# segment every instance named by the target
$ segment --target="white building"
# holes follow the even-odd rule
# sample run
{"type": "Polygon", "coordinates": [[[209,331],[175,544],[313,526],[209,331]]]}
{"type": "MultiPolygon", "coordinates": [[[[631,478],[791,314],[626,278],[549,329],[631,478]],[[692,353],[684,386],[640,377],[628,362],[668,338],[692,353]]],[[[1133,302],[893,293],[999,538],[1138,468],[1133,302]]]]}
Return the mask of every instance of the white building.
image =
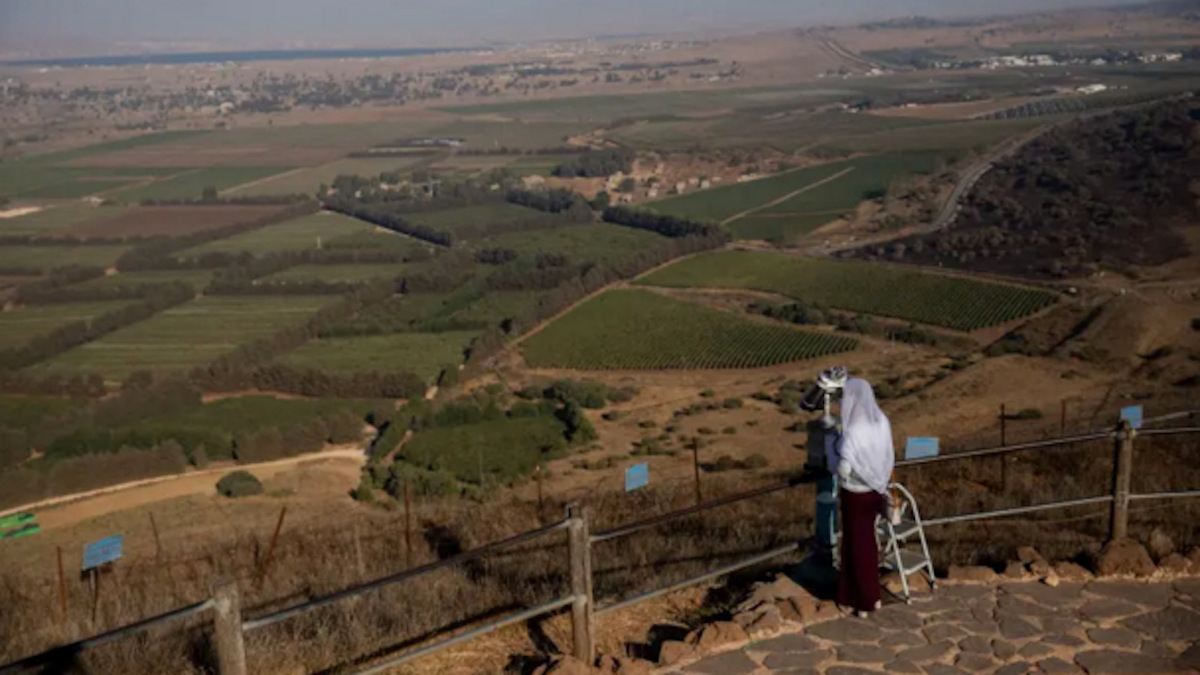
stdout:
{"type": "Polygon", "coordinates": [[[1107,90],[1108,88],[1105,84],[1096,83],[1079,87],[1076,91],[1081,94],[1088,95],[1099,93],[1107,90]]]}

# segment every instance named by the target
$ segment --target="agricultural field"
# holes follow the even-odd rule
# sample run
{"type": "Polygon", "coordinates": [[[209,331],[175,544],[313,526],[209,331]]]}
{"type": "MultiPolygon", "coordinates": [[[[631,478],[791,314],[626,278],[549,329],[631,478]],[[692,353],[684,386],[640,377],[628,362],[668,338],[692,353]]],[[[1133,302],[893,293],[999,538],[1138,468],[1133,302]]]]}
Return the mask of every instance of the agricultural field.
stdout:
{"type": "Polygon", "coordinates": [[[986,120],[963,122],[953,122],[866,134],[834,139],[821,143],[822,147],[840,152],[851,153],[943,152],[952,157],[972,152],[979,153],[1006,140],[1028,132],[1041,125],[1053,122],[1053,119],[986,120]]]}
{"type": "Polygon", "coordinates": [[[43,186],[35,189],[20,193],[20,197],[24,199],[75,199],[112,191],[126,186],[136,181],[129,179],[113,178],[109,179],[88,177],[43,186]]]}
{"type": "Polygon", "coordinates": [[[838,214],[751,215],[728,222],[725,227],[736,240],[763,240],[775,243],[785,243],[807,234],[836,219],[838,214]]]}
{"type": "Polygon", "coordinates": [[[660,213],[709,222],[722,222],[738,214],[762,207],[766,204],[807,188],[818,190],[824,186],[813,186],[821,181],[827,180],[836,181],[842,179],[834,177],[849,169],[853,172],[854,166],[846,162],[835,162],[785,172],[756,180],[713,188],[652,203],[647,208],[660,213]]]}
{"type": "Polygon", "coordinates": [[[753,368],[817,357],[854,349],[856,340],[825,333],[807,332],[783,326],[766,325],[718,310],[669,298],[645,290],[610,290],[580,305],[525,341],[522,345],[526,362],[533,368],[559,368],[585,370],[607,370],[753,368]]]}
{"type": "Polygon", "coordinates": [[[345,158],[319,166],[294,170],[255,182],[227,189],[222,195],[229,197],[247,197],[298,194],[314,195],[322,184],[329,185],[338,175],[351,175],[376,176],[383,172],[407,169],[420,161],[422,157],[403,158],[398,156],[385,158],[345,158]]]}
{"type": "Polygon", "coordinates": [[[240,223],[249,222],[267,217],[282,210],[279,206],[190,206],[133,207],[126,210],[112,210],[104,209],[103,213],[114,213],[110,217],[99,219],[95,218],[63,230],[60,234],[79,237],[135,237],[180,236],[240,223]]]}
{"type": "Polygon", "coordinates": [[[8,311],[0,311],[0,349],[20,347],[33,338],[50,332],[57,328],[78,321],[86,321],[131,304],[129,300],[76,303],[59,303],[22,307],[8,311]]]}
{"type": "Polygon", "coordinates": [[[196,169],[184,172],[169,178],[109,194],[112,199],[127,203],[137,203],[147,200],[199,199],[205,188],[212,187],[219,191],[281,173],[290,170],[286,167],[270,167],[228,166],[196,169]]]}
{"type": "Polygon", "coordinates": [[[422,213],[407,214],[406,220],[438,230],[453,233],[459,230],[470,230],[481,226],[502,225],[541,216],[542,212],[522,206],[508,203],[476,205],[422,213]]]}
{"type": "Polygon", "coordinates": [[[928,273],[896,266],[867,263],[849,263],[799,258],[781,254],[737,251],[722,251],[698,256],[678,262],[640,279],[638,283],[649,286],[710,288],[737,288],[779,293],[807,303],[817,303],[839,309],[901,319],[963,331],[970,331],[1003,323],[1030,315],[1057,300],[1054,293],[1034,288],[928,273]]]}
{"type": "Polygon", "coordinates": [[[335,301],[333,297],[283,296],[222,297],[206,296],[165,311],[155,316],[68,351],[34,367],[38,372],[97,372],[109,380],[123,380],[131,371],[144,370],[178,372],[205,363],[242,345],[272,334],[281,329],[304,322],[320,308],[335,301]]]}
{"type": "Polygon", "coordinates": [[[413,253],[420,249],[432,252],[439,248],[435,245],[406,235],[381,228],[372,226],[369,230],[357,230],[322,242],[323,247],[331,249],[364,249],[393,251],[406,254],[413,253]]]}
{"type": "Polygon", "coordinates": [[[497,325],[506,319],[518,316],[529,310],[535,309],[539,301],[546,293],[541,291],[502,291],[491,292],[450,314],[450,318],[456,321],[497,325]]]}
{"type": "Polygon", "coordinates": [[[608,264],[627,259],[647,247],[660,243],[663,239],[660,235],[636,229],[602,223],[596,224],[575,225],[502,235],[481,240],[476,244],[480,248],[502,248],[514,250],[522,258],[531,258],[539,252],[565,255],[572,265],[588,261],[600,264],[608,264]]]}
{"type": "Polygon", "coordinates": [[[188,249],[177,255],[181,258],[189,258],[212,252],[238,253],[246,252],[256,255],[284,251],[297,251],[314,249],[343,236],[373,231],[376,226],[341,214],[329,212],[322,212],[257,229],[188,249]]]}
{"type": "Polygon", "coordinates": [[[459,119],[430,130],[427,135],[442,137],[464,138],[466,148],[480,150],[511,149],[530,150],[565,146],[569,137],[592,130],[592,125],[574,121],[546,120],[533,124],[519,122],[470,119],[459,119]]]}
{"type": "Polygon", "coordinates": [[[214,271],[207,270],[164,270],[125,272],[101,277],[76,284],[71,288],[107,288],[172,283],[187,283],[197,291],[203,290],[211,281],[214,271]]]}
{"type": "Polygon", "coordinates": [[[35,269],[48,270],[56,267],[75,265],[106,267],[110,266],[124,253],[133,247],[122,245],[91,245],[83,246],[61,245],[40,245],[36,246],[0,246],[0,269],[35,269]]]}
{"type": "Polygon", "coordinates": [[[263,278],[262,281],[271,282],[298,282],[321,281],[329,283],[355,283],[366,282],[378,279],[394,279],[412,270],[414,266],[407,264],[346,264],[328,265],[302,264],[281,271],[263,278]]]}
{"type": "Polygon", "coordinates": [[[937,170],[944,165],[943,159],[935,153],[912,153],[908,154],[884,155],[859,158],[846,163],[852,170],[813,190],[802,193],[756,212],[759,216],[768,213],[806,213],[853,210],[863,200],[881,197],[887,192],[892,183],[917,174],[926,174],[937,170]]]}
{"type": "Polygon", "coordinates": [[[465,360],[464,351],[479,331],[453,331],[440,333],[403,333],[380,335],[329,338],[313,340],[282,356],[278,361],[299,368],[314,368],[343,373],[366,372],[412,372],[432,384],[444,367],[460,365],[465,360]]]}
{"type": "Polygon", "coordinates": [[[90,221],[111,219],[125,212],[123,207],[96,207],[84,204],[67,205],[46,207],[38,211],[15,217],[0,219],[0,235],[37,236],[48,236],[59,234],[64,230],[77,228],[90,221]]]}
{"type": "Polygon", "coordinates": [[[453,474],[459,480],[469,483],[507,482],[529,473],[538,465],[546,452],[560,449],[567,444],[563,437],[563,425],[553,415],[541,415],[530,417],[495,420],[449,427],[426,429],[417,433],[400,449],[399,456],[407,462],[431,470],[443,470],[453,474]]]}

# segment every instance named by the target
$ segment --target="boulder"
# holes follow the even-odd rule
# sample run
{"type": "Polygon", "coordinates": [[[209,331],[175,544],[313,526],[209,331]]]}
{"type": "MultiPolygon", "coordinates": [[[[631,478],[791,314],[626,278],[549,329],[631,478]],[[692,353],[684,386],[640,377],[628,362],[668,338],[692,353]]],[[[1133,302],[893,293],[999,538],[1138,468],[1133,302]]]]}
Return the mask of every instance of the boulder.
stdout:
{"type": "Polygon", "coordinates": [[[690,645],[699,653],[706,653],[725,645],[747,641],[749,637],[745,629],[736,623],[726,621],[713,623],[691,632],[685,640],[690,645]]]}
{"type": "Polygon", "coordinates": [[[821,601],[815,605],[813,614],[810,618],[806,618],[805,623],[819,623],[839,618],[843,615],[835,602],[829,601],[821,601]]]}
{"type": "Polygon", "coordinates": [[[1160,562],[1171,554],[1175,552],[1175,545],[1172,539],[1159,527],[1155,527],[1151,532],[1146,544],[1149,553],[1153,559],[1160,562]]]}
{"type": "Polygon", "coordinates": [[[1052,587],[1057,587],[1060,583],[1060,579],[1056,572],[1052,569],[1050,569],[1042,576],[1041,581],[1046,585],[1052,587]]]}
{"type": "Polygon", "coordinates": [[[1052,566],[1052,570],[1060,579],[1070,581],[1081,581],[1091,579],[1093,575],[1085,568],[1075,563],[1065,561],[1056,563],[1052,566]]]}
{"type": "MultiPolygon", "coordinates": [[[[919,572],[915,572],[907,576],[907,581],[909,592],[914,594],[926,592],[930,590],[928,580],[925,575],[919,572]]],[[[898,594],[903,592],[903,587],[899,573],[895,571],[890,571],[881,578],[881,585],[891,593],[898,594]]]]}
{"type": "Polygon", "coordinates": [[[1026,575],[1026,569],[1024,564],[1020,562],[1013,562],[1008,564],[1002,575],[1009,579],[1024,579],[1026,575]]]}
{"type": "Polygon", "coordinates": [[[1034,548],[1030,546],[1022,546],[1017,549],[1017,555],[1020,562],[1028,566],[1038,563],[1047,563],[1046,559],[1034,548]]]}
{"type": "Polygon", "coordinates": [[[1123,575],[1130,575],[1140,577],[1147,577],[1154,574],[1156,568],[1146,549],[1136,541],[1127,538],[1110,542],[1102,549],[1097,562],[1097,573],[1102,576],[1123,575]]]}
{"type": "Polygon", "coordinates": [[[755,618],[748,626],[744,626],[746,633],[752,638],[757,638],[780,631],[783,626],[783,621],[781,612],[775,605],[768,605],[757,613],[755,618]]]}
{"type": "Polygon", "coordinates": [[[1160,560],[1159,565],[1160,569],[1172,575],[1186,575],[1190,573],[1193,567],[1191,561],[1187,558],[1177,553],[1171,553],[1160,560]]]}
{"type": "Polygon", "coordinates": [[[677,641],[666,641],[661,644],[659,652],[658,664],[662,666],[667,666],[675,664],[694,655],[695,649],[692,645],[677,641]]]}
{"type": "Polygon", "coordinates": [[[997,579],[997,575],[992,569],[982,566],[950,566],[947,571],[947,580],[954,582],[979,583],[992,583],[997,579]]]}
{"type": "Polygon", "coordinates": [[[772,582],[759,582],[753,585],[750,595],[737,606],[737,612],[745,611],[754,609],[764,603],[772,604],[780,600],[795,598],[812,598],[810,593],[787,576],[779,573],[772,582]]]}

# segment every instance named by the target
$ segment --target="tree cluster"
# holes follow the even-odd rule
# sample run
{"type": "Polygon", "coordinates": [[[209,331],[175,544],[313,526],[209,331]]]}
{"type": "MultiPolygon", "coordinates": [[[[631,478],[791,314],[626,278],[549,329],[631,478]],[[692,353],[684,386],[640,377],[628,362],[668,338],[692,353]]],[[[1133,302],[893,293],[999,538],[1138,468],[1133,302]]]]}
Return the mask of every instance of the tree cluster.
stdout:
{"type": "Polygon", "coordinates": [[[561,177],[606,177],[618,172],[627,173],[631,171],[633,162],[636,158],[636,151],[623,147],[600,150],[590,150],[555,167],[552,171],[553,175],[561,177]]]}

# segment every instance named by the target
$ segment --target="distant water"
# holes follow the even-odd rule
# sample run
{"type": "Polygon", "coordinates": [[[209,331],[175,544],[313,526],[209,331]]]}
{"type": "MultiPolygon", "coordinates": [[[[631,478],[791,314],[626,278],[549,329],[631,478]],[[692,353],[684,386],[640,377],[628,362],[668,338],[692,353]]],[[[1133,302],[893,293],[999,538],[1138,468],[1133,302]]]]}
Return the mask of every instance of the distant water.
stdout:
{"type": "Polygon", "coordinates": [[[363,59],[414,56],[471,51],[464,48],[411,48],[407,49],[331,49],[275,50],[139,54],[112,56],[17,60],[3,62],[9,66],[36,67],[83,67],[149,65],[184,65],[212,63],[277,61],[307,59],[363,59]]]}

